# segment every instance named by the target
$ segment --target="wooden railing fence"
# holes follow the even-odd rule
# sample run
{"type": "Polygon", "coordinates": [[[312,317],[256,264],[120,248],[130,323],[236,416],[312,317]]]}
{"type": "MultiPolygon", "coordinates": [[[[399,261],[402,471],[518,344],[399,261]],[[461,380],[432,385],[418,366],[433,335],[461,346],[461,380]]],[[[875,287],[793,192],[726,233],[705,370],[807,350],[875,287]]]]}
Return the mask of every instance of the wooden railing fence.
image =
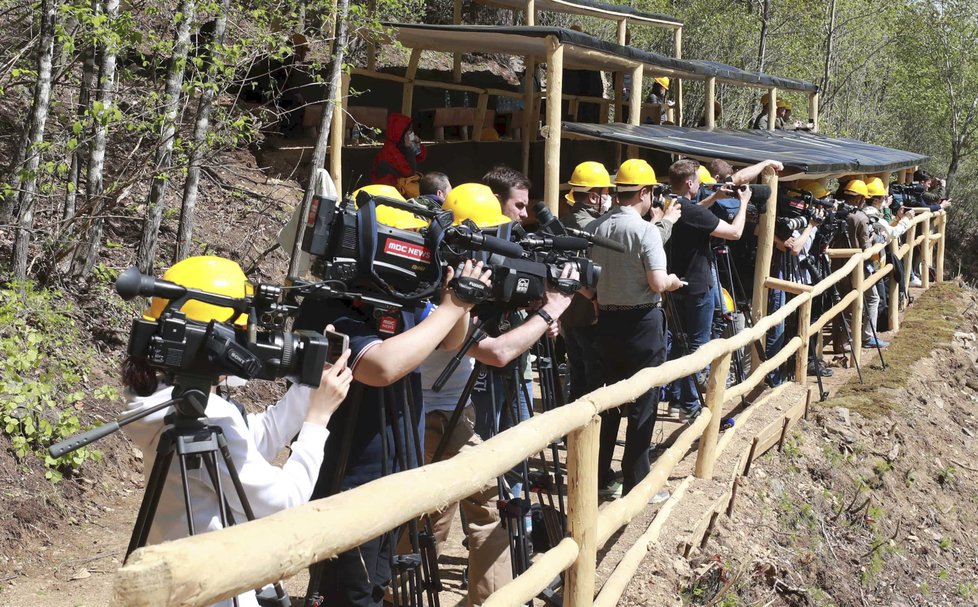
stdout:
{"type": "MultiPolygon", "coordinates": [[[[927,268],[934,262],[937,283],[944,281],[946,214],[927,211],[914,218],[904,244],[879,244],[868,250],[829,250],[831,257],[848,257],[844,265],[812,287],[768,278],[765,286],[794,294],[784,306],[733,337],[711,341],[692,354],[639,372],[626,380],[599,389],[568,405],[536,416],[451,459],[389,476],[351,490],[249,523],[136,551],[117,573],[111,604],[118,606],[205,605],[298,573],[315,562],[331,557],[421,515],[471,495],[520,462],[546,448],[552,441],[567,437],[568,537],[539,557],[529,569],[489,598],[486,607],[520,605],[540,593],[558,574],[565,573],[564,605],[615,605],[640,565],[645,550],[630,550],[596,598],[596,549],[647,507],[649,498],[661,489],[695,441],[699,443],[694,476],[708,479],[736,427],[729,430],[717,441],[722,405],[751,392],[767,375],[797,353],[795,381],[805,386],[809,339],[845,309],[852,308],[853,357],[861,359],[862,294],[894,269],[889,261],[867,278],[864,263],[886,248],[904,262],[906,281],[916,260],[920,260],[923,288],[931,286],[927,268]],[[626,496],[597,510],[597,465],[600,412],[632,401],[647,391],[710,366],[706,397],[707,409],[660,455],[648,476],[626,496]],[[756,366],[742,383],[726,386],[732,353],[764,338],[767,331],[797,313],[797,332],[774,357],[756,366]],[[812,318],[812,301],[848,276],[853,289],[817,318],[812,318]]],[[[896,305],[891,305],[891,324],[898,325],[896,305]]],[[[891,301],[896,302],[896,285],[891,281],[891,301]]]]}

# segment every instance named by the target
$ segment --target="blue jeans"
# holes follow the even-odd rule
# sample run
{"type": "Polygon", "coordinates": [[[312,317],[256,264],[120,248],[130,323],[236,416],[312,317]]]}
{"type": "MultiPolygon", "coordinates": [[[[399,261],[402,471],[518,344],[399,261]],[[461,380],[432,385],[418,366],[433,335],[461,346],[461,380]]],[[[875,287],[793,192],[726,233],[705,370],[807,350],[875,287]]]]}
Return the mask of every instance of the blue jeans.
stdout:
{"type": "MultiPolygon", "coordinates": [[[[785,323],[781,322],[771,328],[768,332],[765,339],[765,348],[766,358],[769,359],[778,354],[783,347],[785,342],[785,323]]],[[[786,293],[782,291],[771,289],[768,293],[768,305],[767,314],[771,314],[775,312],[785,305],[786,299],[786,293]]],[[[771,372],[768,377],[769,382],[776,386],[783,382],[780,368],[771,372]]]]}
{"type": "MultiPolygon", "coordinates": [[[[710,289],[702,293],[692,295],[672,294],[674,309],[681,327],[685,331],[687,351],[679,346],[679,340],[676,336],[676,327],[671,328],[672,339],[669,360],[673,360],[694,352],[710,340],[712,330],[716,298],[715,288],[711,285],[710,289]]],[[[706,369],[695,374],[678,380],[670,386],[670,399],[677,404],[687,413],[692,413],[702,408],[696,381],[705,376],[706,369]]]]}

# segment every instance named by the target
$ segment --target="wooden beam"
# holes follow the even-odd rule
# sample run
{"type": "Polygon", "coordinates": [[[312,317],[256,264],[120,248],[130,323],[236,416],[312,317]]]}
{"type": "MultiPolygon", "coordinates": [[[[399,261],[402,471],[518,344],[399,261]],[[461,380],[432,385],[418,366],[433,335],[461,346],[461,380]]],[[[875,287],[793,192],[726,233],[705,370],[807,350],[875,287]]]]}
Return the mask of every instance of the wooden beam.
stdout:
{"type": "Polygon", "coordinates": [[[527,0],[526,4],[525,13],[526,26],[536,26],[536,21],[535,0],[527,0]]]}
{"type": "Polygon", "coordinates": [[[866,286],[865,285],[865,263],[860,262],[856,264],[853,270],[852,281],[853,291],[859,294],[853,302],[852,309],[850,327],[852,348],[851,356],[856,365],[861,365],[862,361],[861,353],[862,345],[863,312],[865,307],[864,298],[866,286]]]}
{"type": "Polygon", "coordinates": [[[624,112],[624,106],[625,102],[624,97],[624,71],[617,70],[613,72],[614,102],[614,122],[620,123],[624,122],[623,118],[624,112]]]}
{"type": "Polygon", "coordinates": [[[795,282],[770,277],[765,280],[765,286],[771,289],[783,291],[794,294],[799,294],[812,291],[814,287],[811,285],[807,285],[795,282]]]}
{"type": "Polygon", "coordinates": [[[698,454],[695,465],[695,474],[698,479],[712,479],[716,458],[716,450],[724,400],[724,393],[729,372],[732,353],[727,353],[712,362],[707,385],[706,398],[706,406],[711,412],[711,420],[700,440],[698,454]]]}
{"type": "Polygon", "coordinates": [[[920,275],[923,289],[928,289],[930,286],[930,278],[929,271],[932,261],[931,234],[932,234],[931,217],[927,216],[922,223],[923,237],[921,261],[921,270],[920,275]]]}
{"type": "Polygon", "coordinates": [[[918,228],[918,224],[914,222],[906,233],[906,242],[910,244],[903,260],[904,269],[903,284],[904,291],[909,293],[910,278],[912,271],[914,252],[914,247],[912,243],[915,241],[918,228]]]}
{"type": "Polygon", "coordinates": [[[810,120],[813,125],[812,132],[818,132],[820,119],[819,112],[820,111],[819,102],[820,96],[818,92],[810,93],[809,100],[809,114],[810,120]]]}
{"type": "Polygon", "coordinates": [[[579,548],[578,556],[567,571],[564,589],[564,604],[570,607],[591,605],[594,597],[596,574],[598,495],[598,451],[601,419],[596,415],[590,423],[568,435],[567,446],[568,518],[568,533],[579,548]]]}
{"type": "Polygon", "coordinates": [[[479,95],[475,116],[472,127],[472,140],[476,142],[480,142],[482,138],[482,131],[484,127],[488,106],[489,95],[486,92],[479,95]]]}
{"type": "Polygon", "coordinates": [[[810,330],[812,307],[812,298],[808,297],[802,305],[798,312],[798,336],[802,340],[797,354],[795,358],[795,382],[803,386],[807,384],[808,379],[807,368],[809,355],[810,330]]]}
{"type": "Polygon", "coordinates": [[[534,90],[535,80],[534,75],[535,65],[531,57],[527,56],[524,60],[525,72],[523,82],[524,89],[523,94],[523,123],[521,129],[522,140],[521,141],[522,171],[525,175],[529,175],[530,169],[530,161],[531,141],[535,138],[534,113],[535,94],[534,90]]]}
{"type": "Polygon", "coordinates": [[[939,239],[937,245],[936,274],[936,283],[944,283],[945,243],[946,239],[947,211],[941,211],[937,217],[937,223],[939,239]]]}
{"type": "MultiPolygon", "coordinates": [[[[681,78],[674,78],[673,83],[675,107],[671,117],[676,125],[682,125],[683,113],[683,84],[681,78]]],[[[682,37],[683,27],[677,27],[674,32],[674,57],[678,59],[682,59],[682,37]]]]}
{"type": "Polygon", "coordinates": [[[578,556],[579,548],[572,538],[565,538],[553,548],[534,558],[533,564],[523,573],[488,597],[481,607],[510,607],[514,605],[524,605],[529,602],[551,583],[556,576],[570,566],[578,556]]]}
{"type": "MultiPolygon", "coordinates": [[[[777,206],[777,198],[778,178],[776,173],[772,171],[763,176],[763,181],[770,189],[770,195],[765,212],[759,219],[757,247],[754,281],[752,295],[752,303],[753,321],[755,325],[767,313],[767,288],[764,283],[766,279],[770,277],[770,268],[774,243],[775,214],[777,206]]],[[[760,363],[756,348],[752,348],[752,368],[756,368],[760,363]]]]}
{"type": "Polygon", "coordinates": [[[412,116],[413,95],[414,83],[422,50],[418,48],[412,49],[405,75],[406,80],[402,88],[402,100],[401,113],[409,117],[412,116]]]}
{"type": "Polygon", "coordinates": [[[711,77],[706,79],[705,116],[706,128],[712,131],[715,127],[715,122],[716,118],[715,113],[716,89],[716,77],[711,77]]]}
{"type": "Polygon", "coordinates": [[[768,91],[769,96],[768,111],[768,130],[771,131],[775,130],[775,124],[777,112],[777,101],[778,89],[775,87],[770,87],[768,91]]]}
{"type": "Polygon", "coordinates": [[[622,19],[618,21],[617,30],[618,37],[617,35],[618,44],[624,46],[626,45],[628,26],[628,19],[622,19]]]}
{"type": "MultiPolygon", "coordinates": [[[[644,66],[640,64],[632,69],[632,86],[630,90],[628,124],[637,126],[641,123],[642,96],[644,72],[644,66]]],[[[638,158],[638,147],[629,145],[626,153],[628,158],[638,158]]]]}
{"type": "MultiPolygon", "coordinates": [[[[461,82],[461,77],[462,73],[461,66],[461,53],[456,51],[453,55],[453,65],[452,78],[454,82],[461,82]]],[[[453,23],[456,25],[461,25],[462,21],[462,0],[453,0],[453,23]]]]}
{"type": "Polygon", "coordinates": [[[556,216],[559,212],[560,176],[561,113],[563,58],[564,52],[564,45],[554,36],[547,36],[547,94],[546,121],[547,135],[545,146],[544,197],[550,210],[556,216]]]}

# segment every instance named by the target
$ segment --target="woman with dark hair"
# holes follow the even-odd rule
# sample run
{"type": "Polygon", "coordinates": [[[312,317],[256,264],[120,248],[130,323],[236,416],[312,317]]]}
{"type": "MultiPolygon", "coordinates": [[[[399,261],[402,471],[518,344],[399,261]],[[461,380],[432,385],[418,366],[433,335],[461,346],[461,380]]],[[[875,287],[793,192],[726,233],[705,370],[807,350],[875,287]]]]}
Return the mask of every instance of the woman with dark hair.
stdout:
{"type": "MultiPolygon", "coordinates": [[[[244,407],[217,394],[213,386],[206,405],[204,423],[221,429],[248,501],[257,518],[309,502],[322,463],[329,419],[345,398],[352,380],[352,373],[346,365],[349,355],[348,349],[335,363],[324,368],[319,388],[294,384],[278,403],[258,414],[246,414],[244,407]],[[285,447],[290,447],[290,456],[281,468],[271,463],[285,447]]],[[[163,275],[165,279],[184,286],[235,297],[244,297],[248,282],[239,266],[230,260],[214,257],[191,257],[176,264],[163,275]]],[[[127,412],[136,412],[150,408],[171,399],[174,391],[173,380],[158,374],[145,358],[130,356],[122,364],[122,377],[128,399],[127,412]]],[[[148,538],[149,545],[176,539],[189,535],[179,461],[175,458],[168,472],[148,538]]],[[[219,500],[205,466],[186,471],[196,533],[221,529],[219,500]]],[[[125,433],[142,450],[147,481],[157,455],[157,446],[175,408],[169,407],[125,426],[125,433]]],[[[189,322],[228,321],[234,313],[231,309],[191,300],[181,307],[189,322]]],[[[234,522],[244,522],[246,517],[227,468],[219,456],[218,473],[234,522]]],[[[157,319],[169,302],[155,297],[144,317],[157,319]]],[[[238,605],[258,607],[256,593],[251,592],[238,596],[238,605]]],[[[241,384],[223,376],[220,381],[228,385],[241,384]]],[[[235,324],[244,324],[246,319],[237,318],[235,324]]],[[[219,605],[232,605],[229,599],[219,605]]]]}

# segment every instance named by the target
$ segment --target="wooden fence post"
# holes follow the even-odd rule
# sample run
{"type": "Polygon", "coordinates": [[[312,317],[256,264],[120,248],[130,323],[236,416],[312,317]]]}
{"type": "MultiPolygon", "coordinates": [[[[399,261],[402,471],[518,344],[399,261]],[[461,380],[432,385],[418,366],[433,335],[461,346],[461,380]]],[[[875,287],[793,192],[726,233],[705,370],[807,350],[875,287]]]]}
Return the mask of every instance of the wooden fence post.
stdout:
{"type": "Polygon", "coordinates": [[[819,92],[813,92],[809,98],[809,113],[810,121],[813,123],[812,132],[819,132],[819,92]]]}
{"type": "Polygon", "coordinates": [[[712,479],[716,456],[716,450],[727,378],[729,373],[732,353],[728,352],[712,362],[707,383],[706,404],[711,413],[711,418],[699,442],[698,456],[695,465],[695,474],[698,478],[712,479]]]}
{"type": "Polygon", "coordinates": [[[411,52],[408,65],[405,74],[406,80],[403,84],[401,113],[409,117],[412,116],[414,85],[422,50],[421,48],[414,48],[411,52]]]}
{"type": "Polygon", "coordinates": [[[775,130],[775,126],[777,113],[777,99],[779,91],[776,87],[772,87],[769,89],[768,116],[768,122],[767,129],[771,131],[775,130]]]}
{"type": "Polygon", "coordinates": [[[714,77],[706,78],[705,120],[707,130],[712,130],[715,128],[715,124],[716,78],[714,77]]]}
{"type": "Polygon", "coordinates": [[[350,84],[350,75],[344,71],[341,76],[341,82],[337,90],[337,98],[332,102],[336,104],[333,110],[330,137],[329,159],[331,176],[334,182],[338,194],[343,195],[342,184],[342,153],[345,136],[345,125],[347,113],[350,84]]]}
{"type": "MultiPolygon", "coordinates": [[[[852,287],[858,294],[852,305],[851,320],[850,327],[852,342],[852,359],[856,365],[861,365],[862,360],[861,356],[862,344],[862,332],[864,304],[865,261],[860,259],[860,262],[854,267],[852,278],[852,287]]],[[[860,258],[863,254],[859,253],[860,258]]]]}
{"type": "Polygon", "coordinates": [[[945,250],[947,215],[946,210],[938,216],[938,231],[940,238],[937,243],[936,276],[936,282],[940,283],[944,282],[944,272],[945,250]]]}
{"type": "Polygon", "coordinates": [[[904,268],[903,285],[904,291],[909,293],[910,279],[912,273],[912,269],[914,253],[914,243],[916,238],[917,228],[917,224],[912,224],[906,235],[907,251],[903,260],[904,268]]]}
{"type": "MultiPolygon", "coordinates": [[[[891,274],[888,284],[889,288],[888,292],[889,302],[888,308],[889,318],[888,326],[890,331],[898,331],[900,323],[900,309],[899,305],[900,289],[895,275],[891,274]]],[[[891,260],[894,264],[898,261],[899,240],[895,238],[890,241],[889,245],[891,260]]],[[[899,280],[903,281],[905,277],[901,276],[899,280]]],[[[908,270],[904,268],[904,274],[908,270]]]]}
{"type": "MultiPolygon", "coordinates": [[[[768,289],[765,285],[765,281],[769,278],[774,244],[775,215],[777,204],[778,176],[773,172],[763,175],[762,182],[770,188],[770,195],[765,213],[760,216],[757,234],[757,242],[754,278],[752,294],[752,320],[755,325],[762,317],[767,315],[767,301],[768,289]]],[[[755,370],[761,362],[756,348],[751,348],[752,357],[751,368],[755,370]]]]}
{"type": "Polygon", "coordinates": [[[921,245],[922,249],[921,254],[921,276],[922,288],[926,290],[930,287],[930,280],[929,269],[932,262],[931,233],[932,235],[931,217],[929,214],[922,223],[923,227],[923,239],[921,245]]]}
{"type": "Polygon", "coordinates": [[[800,297],[807,297],[806,301],[801,306],[798,311],[798,335],[802,341],[798,351],[795,356],[795,380],[799,385],[804,386],[807,384],[807,371],[809,355],[810,329],[812,305],[812,297],[808,294],[797,295],[800,297]]]}
{"type": "MultiPolygon", "coordinates": [[[[630,91],[628,124],[638,126],[641,122],[642,104],[642,96],[644,73],[644,66],[640,64],[632,69],[632,83],[630,91]]],[[[638,150],[637,146],[628,146],[626,154],[628,158],[638,158],[638,150]]]]}
{"type": "Polygon", "coordinates": [[[601,417],[595,416],[590,423],[568,434],[567,441],[568,532],[579,548],[578,556],[565,575],[564,604],[570,607],[590,606],[594,599],[596,574],[598,495],[598,454],[601,417]]]}

